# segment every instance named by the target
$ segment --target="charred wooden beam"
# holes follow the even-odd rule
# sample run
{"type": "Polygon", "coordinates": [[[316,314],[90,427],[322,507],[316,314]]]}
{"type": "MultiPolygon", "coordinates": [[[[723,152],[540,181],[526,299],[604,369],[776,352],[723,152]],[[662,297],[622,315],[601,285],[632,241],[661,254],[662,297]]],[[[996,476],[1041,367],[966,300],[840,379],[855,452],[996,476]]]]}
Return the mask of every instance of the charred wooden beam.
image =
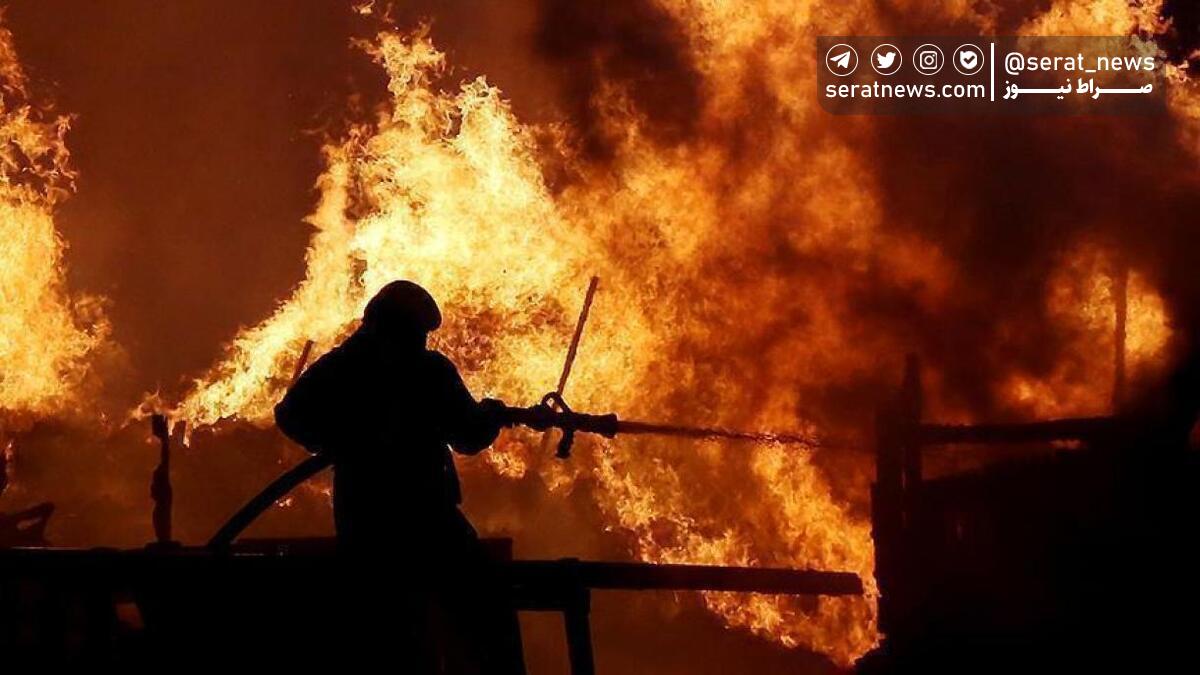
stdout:
{"type": "Polygon", "coordinates": [[[861,579],[853,573],[771,568],[728,567],[702,565],[658,564],[623,562],[600,562],[566,559],[545,561],[519,560],[508,564],[508,576],[515,586],[580,587],[601,590],[642,590],[717,591],[791,595],[860,595],[863,591],[861,579]]]}
{"type": "MultiPolygon", "coordinates": [[[[503,576],[515,586],[527,588],[536,586],[554,590],[572,587],[599,590],[642,590],[721,591],[789,595],[859,595],[863,590],[861,579],[854,573],[785,569],[588,561],[562,559],[558,560],[521,560],[497,563],[503,576]]],[[[0,550],[0,564],[8,570],[44,574],[91,574],[114,577],[121,583],[163,570],[222,574],[275,569],[318,568],[332,564],[336,555],[329,549],[320,554],[311,549],[286,547],[286,553],[271,554],[262,549],[253,553],[214,553],[206,548],[183,547],[172,550],[145,550],[35,548],[0,550]]]]}
{"type": "MultiPolygon", "coordinates": [[[[11,581],[24,575],[84,589],[98,597],[129,594],[147,607],[147,616],[165,617],[168,627],[172,616],[203,616],[236,610],[237,602],[257,602],[257,598],[240,596],[249,588],[261,590],[264,598],[278,597],[281,590],[288,589],[299,598],[317,585],[325,584],[337,559],[330,539],[249,541],[249,551],[187,547],[119,551],[112,549],[0,549],[0,564],[11,581]],[[194,588],[211,589],[197,594],[194,588]]],[[[594,675],[595,669],[590,626],[591,594],[594,590],[627,590],[718,591],[792,595],[856,595],[864,592],[860,578],[850,573],[781,569],[584,561],[574,559],[505,561],[502,556],[495,564],[500,577],[510,584],[513,610],[563,611],[571,675],[594,675]]]]}
{"type": "Polygon", "coordinates": [[[1111,417],[1086,417],[1034,422],[1029,423],[953,425],[923,424],[918,429],[921,445],[972,444],[990,444],[1044,442],[1060,440],[1086,440],[1114,433],[1120,428],[1119,418],[1111,417]]]}

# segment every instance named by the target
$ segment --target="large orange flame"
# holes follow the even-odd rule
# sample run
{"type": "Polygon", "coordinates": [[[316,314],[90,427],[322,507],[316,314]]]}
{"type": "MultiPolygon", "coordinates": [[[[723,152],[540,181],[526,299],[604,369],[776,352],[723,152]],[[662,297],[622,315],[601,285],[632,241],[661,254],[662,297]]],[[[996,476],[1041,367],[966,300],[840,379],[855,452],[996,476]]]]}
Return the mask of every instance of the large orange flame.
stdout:
{"type": "MultiPolygon", "coordinates": [[[[454,357],[475,393],[527,404],[554,385],[587,277],[603,278],[567,397],[581,409],[614,410],[624,415],[747,427],[826,431],[804,415],[806,390],[869,370],[905,349],[899,338],[870,330],[846,311],[860,278],[875,274],[902,281],[931,310],[950,302],[957,270],[933,243],[884,229],[872,182],[873,169],[848,140],[868,126],[850,118],[832,133],[812,100],[814,69],[811,48],[816,34],[868,33],[878,25],[870,3],[733,3],[662,0],[659,4],[685,28],[705,95],[698,105],[695,139],[658,144],[620,84],[609,84],[592,103],[612,153],[602,167],[585,160],[561,128],[536,129],[520,123],[496,88],[479,78],[448,94],[436,88],[446,61],[422,30],[407,38],[384,32],[367,48],[389,77],[390,98],[377,115],[327,147],[306,278],[270,318],[236,336],[223,360],[180,401],[174,415],[202,427],[233,417],[266,425],[305,340],[315,340],[318,355],[347,333],[368,298],[387,281],[404,277],[422,283],[442,302],[447,321],[435,345],[454,357]],[[774,109],[769,143],[756,142],[752,159],[713,139],[755,134],[739,122],[754,111],[757,88],[770,90],[774,109]],[[545,166],[565,167],[573,180],[551,189],[543,175],[545,166]],[[824,261],[809,271],[796,271],[798,257],[824,261]]],[[[583,482],[612,527],[627,536],[635,555],[649,561],[782,565],[856,571],[872,586],[872,550],[866,518],[839,499],[811,455],[785,447],[652,440],[593,442],[569,468],[550,463],[530,436],[516,431],[500,439],[488,460],[501,475],[541,474],[552,491],[583,482]]],[[[705,596],[707,605],[730,622],[790,645],[803,645],[848,664],[877,640],[873,591],[861,599],[823,599],[812,605],[766,597],[705,596]]],[[[1064,289],[1081,289],[1097,314],[1063,307],[1063,322],[1079,326],[1079,341],[1109,357],[1113,329],[1097,316],[1113,304],[1095,281],[1107,272],[1083,263],[1064,266],[1064,280],[1046,289],[1048,305],[1063,303],[1064,289]]],[[[1031,31],[1099,33],[1147,30],[1148,7],[1113,1],[1087,14],[1057,3],[1028,24],[1031,31]]],[[[1159,354],[1169,334],[1162,303],[1136,274],[1131,285],[1130,344],[1133,366],[1159,354]]],[[[1006,383],[1000,397],[1047,414],[1079,407],[1074,375],[1006,383]]],[[[985,31],[994,18],[952,2],[945,14],[985,31]]]]}
{"type": "Polygon", "coordinates": [[[0,25],[0,308],[0,426],[15,426],[32,417],[67,412],[77,403],[92,352],[105,340],[107,329],[96,298],[70,295],[65,287],[62,258],[65,246],[56,229],[52,215],[54,206],[74,189],[74,177],[64,139],[69,119],[44,112],[30,101],[27,78],[17,59],[10,32],[0,25]]]}
{"type": "MultiPolygon", "coordinates": [[[[436,339],[458,362],[475,393],[528,403],[554,385],[587,275],[597,272],[604,280],[567,394],[581,408],[600,409],[615,405],[625,414],[683,414],[725,422],[797,427],[795,396],[784,383],[795,368],[781,368],[778,388],[750,412],[740,403],[736,385],[697,360],[663,360],[696,334],[714,334],[709,308],[684,304],[708,259],[720,265],[720,239],[732,236],[718,219],[715,197],[695,181],[697,171],[712,181],[720,171],[701,156],[655,158],[630,128],[628,173],[610,187],[588,185],[554,199],[543,180],[531,130],[518,123],[496,89],[481,79],[465,84],[456,95],[436,93],[430,85],[445,61],[423,33],[407,40],[385,33],[371,51],[389,73],[392,100],[373,125],[361,125],[343,143],[327,147],[329,168],[321,180],[323,199],[311,220],[318,230],[309,251],[309,276],[273,317],[237,337],[226,360],[179,405],[176,415],[202,426],[232,416],[265,422],[305,338],[326,349],[346,331],[372,293],[392,278],[413,278],[443,302],[448,321],[436,339]],[[709,229],[696,229],[656,202],[668,192],[693,202],[709,229]],[[681,389],[694,389],[695,403],[680,410],[672,400],[681,389]],[[607,200],[605,215],[595,207],[607,200]]],[[[806,456],[779,449],[621,441],[595,450],[590,466],[601,508],[635,539],[638,554],[649,560],[784,564],[859,571],[870,579],[868,527],[833,502],[829,488],[806,456]],[[759,517],[731,516],[741,496],[732,494],[698,507],[696,474],[722,472],[743,477],[742,489],[755,497],[759,517]]],[[[709,603],[738,623],[848,659],[872,644],[871,603],[865,600],[833,601],[811,618],[789,602],[759,599],[745,605],[714,596],[709,603]]],[[[515,476],[546,462],[519,435],[500,442],[491,459],[499,471],[515,476]]]]}

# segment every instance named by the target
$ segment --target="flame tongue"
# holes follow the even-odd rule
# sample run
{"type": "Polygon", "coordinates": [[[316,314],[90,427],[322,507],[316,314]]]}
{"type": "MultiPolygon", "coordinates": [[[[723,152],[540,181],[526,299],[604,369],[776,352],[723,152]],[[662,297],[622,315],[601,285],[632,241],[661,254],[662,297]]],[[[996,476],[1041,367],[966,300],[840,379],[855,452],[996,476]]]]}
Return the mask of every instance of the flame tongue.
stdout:
{"type": "Polygon", "coordinates": [[[53,221],[52,208],[73,190],[74,175],[68,165],[69,154],[63,139],[69,123],[66,117],[43,117],[29,99],[28,83],[14,51],[11,34],[0,25],[0,309],[0,421],[0,425],[18,425],[25,419],[74,411],[91,354],[103,342],[107,329],[95,298],[72,297],[66,292],[62,261],[64,246],[53,221]]]}

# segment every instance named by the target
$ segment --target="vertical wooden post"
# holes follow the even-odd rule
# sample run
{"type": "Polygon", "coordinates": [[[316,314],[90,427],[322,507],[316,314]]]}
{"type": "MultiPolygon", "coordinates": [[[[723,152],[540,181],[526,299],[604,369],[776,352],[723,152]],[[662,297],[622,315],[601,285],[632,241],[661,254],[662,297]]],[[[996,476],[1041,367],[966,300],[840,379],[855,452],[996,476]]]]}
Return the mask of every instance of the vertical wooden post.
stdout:
{"type": "Polygon", "coordinates": [[[8,487],[10,454],[12,453],[12,441],[7,437],[2,428],[0,428],[0,495],[2,495],[8,487]]]}
{"type": "Polygon", "coordinates": [[[564,611],[564,618],[571,675],[594,675],[595,671],[594,659],[590,628],[590,590],[581,586],[571,590],[572,595],[564,611]]]}
{"type": "Polygon", "coordinates": [[[904,487],[907,499],[915,496],[915,490],[919,489],[922,477],[922,455],[919,434],[919,426],[922,418],[923,402],[919,359],[914,353],[906,356],[904,376],[897,408],[899,417],[896,430],[900,435],[903,457],[904,487]]]}
{"type": "Polygon", "coordinates": [[[151,418],[153,435],[160,441],[160,462],[153,474],[150,493],[154,503],[152,521],[158,546],[168,546],[174,544],[172,537],[172,522],[173,490],[170,478],[170,450],[169,427],[165,415],[155,414],[151,418]]]}
{"type": "Polygon", "coordinates": [[[1115,311],[1114,324],[1114,369],[1112,399],[1112,414],[1119,414],[1123,407],[1125,399],[1126,381],[1126,351],[1127,331],[1129,266],[1122,261],[1118,263],[1113,276],[1113,294],[1115,311]]]}
{"type": "Polygon", "coordinates": [[[518,610],[512,585],[503,579],[501,574],[497,572],[498,566],[511,564],[513,560],[513,540],[508,537],[482,540],[490,564],[489,575],[484,582],[487,586],[486,592],[497,594],[495,599],[502,600],[504,605],[503,610],[496,613],[496,625],[490,628],[496,632],[495,644],[503,651],[497,658],[501,659],[500,670],[511,675],[527,675],[518,610]]]}
{"type": "Polygon", "coordinates": [[[911,568],[905,535],[909,512],[916,496],[921,476],[921,451],[919,433],[922,401],[918,360],[914,354],[906,358],[904,377],[899,391],[881,406],[876,417],[876,480],[872,488],[872,531],[875,549],[875,575],[881,595],[879,602],[879,625],[882,633],[892,635],[905,629],[910,608],[911,568]]]}
{"type": "Polygon", "coordinates": [[[897,563],[902,511],[901,505],[902,477],[900,455],[894,441],[893,427],[894,413],[891,403],[883,403],[877,411],[875,422],[876,446],[876,479],[871,488],[871,507],[872,535],[874,547],[874,572],[880,593],[878,625],[883,634],[891,634],[898,618],[894,609],[897,563]]]}

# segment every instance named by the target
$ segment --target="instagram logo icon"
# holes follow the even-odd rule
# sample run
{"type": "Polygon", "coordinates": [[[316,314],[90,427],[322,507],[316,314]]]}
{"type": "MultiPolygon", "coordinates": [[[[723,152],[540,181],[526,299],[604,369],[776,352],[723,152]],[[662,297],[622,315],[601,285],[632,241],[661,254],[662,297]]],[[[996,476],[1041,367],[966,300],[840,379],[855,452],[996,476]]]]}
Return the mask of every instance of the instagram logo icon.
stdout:
{"type": "Polygon", "coordinates": [[[936,45],[927,43],[920,46],[914,51],[913,58],[913,63],[916,70],[923,75],[933,75],[938,73],[942,69],[944,62],[944,55],[941,49],[936,45]]]}

